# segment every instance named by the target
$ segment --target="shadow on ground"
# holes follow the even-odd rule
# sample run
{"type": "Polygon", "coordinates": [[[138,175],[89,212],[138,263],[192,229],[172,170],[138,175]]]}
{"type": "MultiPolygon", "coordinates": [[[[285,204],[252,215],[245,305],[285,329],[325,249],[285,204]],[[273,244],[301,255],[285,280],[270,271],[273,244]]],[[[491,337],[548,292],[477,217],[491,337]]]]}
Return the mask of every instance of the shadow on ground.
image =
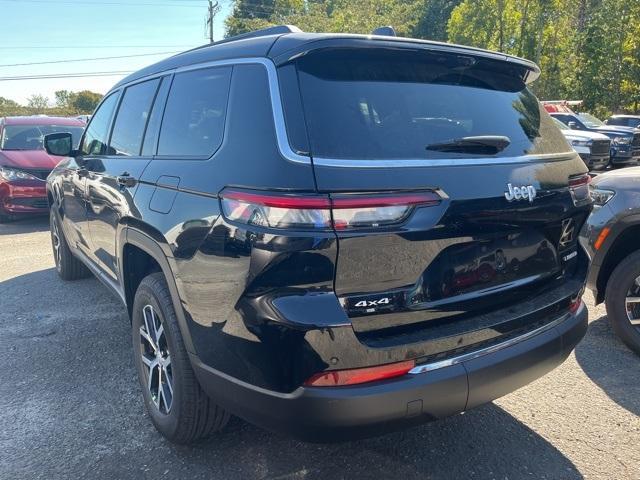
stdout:
{"type": "Polygon", "coordinates": [[[495,405],[488,405],[459,416],[379,438],[327,445],[308,444],[262,430],[237,419],[232,421],[225,432],[193,447],[174,446],[159,437],[144,412],[132,358],[129,324],[125,309],[93,278],[70,283],[60,281],[53,269],[45,269],[0,282],[0,361],[3,365],[0,384],[0,449],[4,452],[0,464],[0,478],[218,478],[222,479],[269,478],[276,479],[315,478],[322,479],[345,478],[554,478],[573,479],[582,477],[574,465],[551,444],[508,413],[495,405]]]}
{"type": "Polygon", "coordinates": [[[575,351],[577,362],[588,377],[596,384],[615,402],[635,415],[640,416],[640,358],[624,345],[611,328],[606,316],[602,316],[589,324],[587,335],[577,347],[575,351]]]}
{"type": "Polygon", "coordinates": [[[43,231],[49,231],[49,221],[48,216],[44,216],[26,217],[8,222],[4,223],[0,223],[0,235],[7,235],[24,234],[43,231]]]}

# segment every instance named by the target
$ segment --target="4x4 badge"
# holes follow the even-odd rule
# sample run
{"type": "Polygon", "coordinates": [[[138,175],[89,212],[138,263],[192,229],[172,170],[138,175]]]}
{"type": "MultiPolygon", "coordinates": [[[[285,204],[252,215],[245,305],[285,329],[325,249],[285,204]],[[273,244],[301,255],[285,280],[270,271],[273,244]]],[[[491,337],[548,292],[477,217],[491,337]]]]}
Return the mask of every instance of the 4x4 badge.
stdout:
{"type": "Polygon", "coordinates": [[[510,182],[507,185],[508,190],[504,194],[506,199],[509,201],[524,199],[528,199],[530,203],[534,201],[533,200],[537,195],[537,191],[535,187],[531,185],[521,186],[513,186],[510,182]]]}

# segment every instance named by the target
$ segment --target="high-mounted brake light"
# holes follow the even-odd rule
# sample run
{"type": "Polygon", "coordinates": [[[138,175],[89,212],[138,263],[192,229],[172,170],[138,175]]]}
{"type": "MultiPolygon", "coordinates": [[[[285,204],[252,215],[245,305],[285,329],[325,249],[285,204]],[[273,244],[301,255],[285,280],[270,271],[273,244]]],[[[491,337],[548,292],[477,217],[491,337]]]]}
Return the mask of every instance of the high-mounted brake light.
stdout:
{"type": "Polygon", "coordinates": [[[308,229],[327,229],[372,228],[396,224],[404,221],[416,207],[438,205],[443,199],[436,191],[413,192],[388,194],[349,194],[309,195],[272,193],[260,193],[226,188],[221,195],[222,209],[225,217],[231,220],[253,225],[273,228],[308,229]]]}
{"type": "Polygon", "coordinates": [[[415,367],[415,360],[401,362],[373,367],[329,371],[316,374],[309,378],[304,384],[306,386],[323,387],[330,386],[341,386],[359,384],[387,379],[398,377],[407,374],[411,369],[415,367]]]}

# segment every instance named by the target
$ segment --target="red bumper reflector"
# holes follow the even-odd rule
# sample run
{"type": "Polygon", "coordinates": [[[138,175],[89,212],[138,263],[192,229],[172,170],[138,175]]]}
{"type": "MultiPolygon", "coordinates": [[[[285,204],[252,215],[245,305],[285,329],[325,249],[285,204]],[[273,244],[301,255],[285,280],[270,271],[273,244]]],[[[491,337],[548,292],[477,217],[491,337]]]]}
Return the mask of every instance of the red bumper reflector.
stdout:
{"type": "Polygon", "coordinates": [[[582,304],[582,298],[578,298],[571,303],[569,309],[570,313],[574,314],[575,313],[578,311],[582,304]]]}
{"type": "Polygon", "coordinates": [[[415,360],[402,362],[372,367],[330,371],[318,373],[309,378],[304,384],[306,386],[338,386],[359,384],[393,378],[407,374],[411,369],[415,367],[415,360]]]}

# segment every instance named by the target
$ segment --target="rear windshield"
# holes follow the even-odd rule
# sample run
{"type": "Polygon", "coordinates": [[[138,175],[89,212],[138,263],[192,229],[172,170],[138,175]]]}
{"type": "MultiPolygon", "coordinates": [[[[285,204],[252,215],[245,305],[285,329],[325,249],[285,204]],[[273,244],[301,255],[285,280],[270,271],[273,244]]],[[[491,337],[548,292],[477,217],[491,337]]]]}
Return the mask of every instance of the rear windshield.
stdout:
{"type": "Polygon", "coordinates": [[[336,159],[450,159],[474,157],[499,157],[566,152],[570,151],[564,137],[535,97],[525,86],[521,77],[522,71],[507,63],[448,54],[409,50],[359,49],[326,49],[304,56],[296,61],[303,107],[306,118],[311,154],[317,157],[336,159]],[[436,145],[476,136],[491,136],[508,137],[510,143],[497,152],[483,153],[432,148],[436,145]]]}
{"type": "Polygon", "coordinates": [[[53,133],[66,132],[72,134],[74,148],[77,148],[79,141],[84,129],[83,127],[75,126],[35,125],[5,125],[2,137],[0,140],[0,150],[44,150],[43,142],[44,136],[53,133]]]}

